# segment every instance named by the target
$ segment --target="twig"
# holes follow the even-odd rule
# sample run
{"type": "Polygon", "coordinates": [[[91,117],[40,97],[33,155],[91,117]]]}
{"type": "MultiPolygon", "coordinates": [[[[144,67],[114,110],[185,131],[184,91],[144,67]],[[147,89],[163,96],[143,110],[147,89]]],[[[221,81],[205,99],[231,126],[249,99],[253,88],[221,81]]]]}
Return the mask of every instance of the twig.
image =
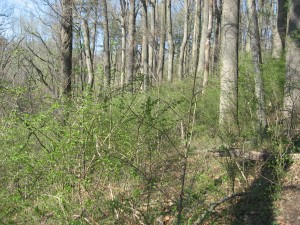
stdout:
{"type": "Polygon", "coordinates": [[[195,225],[202,224],[205,219],[209,213],[214,212],[215,208],[221,204],[236,197],[238,197],[248,195],[251,193],[249,192],[244,192],[240,193],[236,193],[229,196],[227,196],[223,198],[216,202],[212,203],[208,209],[201,215],[201,217],[196,220],[193,224],[195,225]]]}

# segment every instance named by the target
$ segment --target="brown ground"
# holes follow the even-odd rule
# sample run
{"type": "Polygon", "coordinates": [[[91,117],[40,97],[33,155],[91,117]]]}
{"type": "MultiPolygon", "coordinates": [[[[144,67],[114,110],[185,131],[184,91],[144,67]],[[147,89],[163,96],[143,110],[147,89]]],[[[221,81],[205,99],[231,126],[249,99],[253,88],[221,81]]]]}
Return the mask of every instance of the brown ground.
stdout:
{"type": "Polygon", "coordinates": [[[278,208],[279,212],[278,213],[277,220],[278,224],[283,225],[300,225],[300,160],[298,159],[292,164],[287,173],[287,175],[284,181],[283,185],[283,189],[281,193],[281,197],[280,198],[275,204],[278,208]]]}

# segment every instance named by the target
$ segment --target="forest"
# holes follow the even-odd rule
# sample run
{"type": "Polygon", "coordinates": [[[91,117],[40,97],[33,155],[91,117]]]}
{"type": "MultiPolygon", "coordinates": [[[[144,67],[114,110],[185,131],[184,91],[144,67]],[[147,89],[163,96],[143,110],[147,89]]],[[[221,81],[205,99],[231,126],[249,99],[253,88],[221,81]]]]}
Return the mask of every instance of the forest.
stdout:
{"type": "Polygon", "coordinates": [[[295,157],[300,151],[300,0],[0,0],[0,224],[133,224],[188,224],[288,224],[277,222],[276,200],[280,199],[288,169],[296,161],[295,157]]]}

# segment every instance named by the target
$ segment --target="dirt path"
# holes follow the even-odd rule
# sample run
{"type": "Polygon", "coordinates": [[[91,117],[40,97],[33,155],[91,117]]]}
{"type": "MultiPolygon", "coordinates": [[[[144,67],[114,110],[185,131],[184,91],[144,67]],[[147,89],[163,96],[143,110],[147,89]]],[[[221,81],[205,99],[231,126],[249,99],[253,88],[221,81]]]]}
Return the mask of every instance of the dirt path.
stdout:
{"type": "Polygon", "coordinates": [[[283,185],[283,190],[282,190],[280,199],[276,202],[275,203],[279,210],[277,218],[277,223],[281,225],[300,225],[300,160],[296,160],[291,166],[288,171],[285,179],[283,185]]]}

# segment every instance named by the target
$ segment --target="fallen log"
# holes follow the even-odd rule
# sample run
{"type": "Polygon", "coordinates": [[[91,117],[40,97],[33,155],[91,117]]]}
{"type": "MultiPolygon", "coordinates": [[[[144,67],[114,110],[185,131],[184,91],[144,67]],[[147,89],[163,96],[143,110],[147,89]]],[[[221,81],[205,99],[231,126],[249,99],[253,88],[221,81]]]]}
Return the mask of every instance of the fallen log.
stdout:
{"type": "MultiPolygon", "coordinates": [[[[258,161],[264,162],[265,161],[269,159],[271,159],[275,157],[274,153],[266,152],[261,152],[249,150],[241,149],[235,149],[231,148],[233,149],[225,150],[213,151],[211,152],[214,157],[226,157],[241,158],[245,160],[258,161]]],[[[288,153],[288,156],[291,157],[292,160],[300,160],[300,154],[298,153],[288,153]]]]}

